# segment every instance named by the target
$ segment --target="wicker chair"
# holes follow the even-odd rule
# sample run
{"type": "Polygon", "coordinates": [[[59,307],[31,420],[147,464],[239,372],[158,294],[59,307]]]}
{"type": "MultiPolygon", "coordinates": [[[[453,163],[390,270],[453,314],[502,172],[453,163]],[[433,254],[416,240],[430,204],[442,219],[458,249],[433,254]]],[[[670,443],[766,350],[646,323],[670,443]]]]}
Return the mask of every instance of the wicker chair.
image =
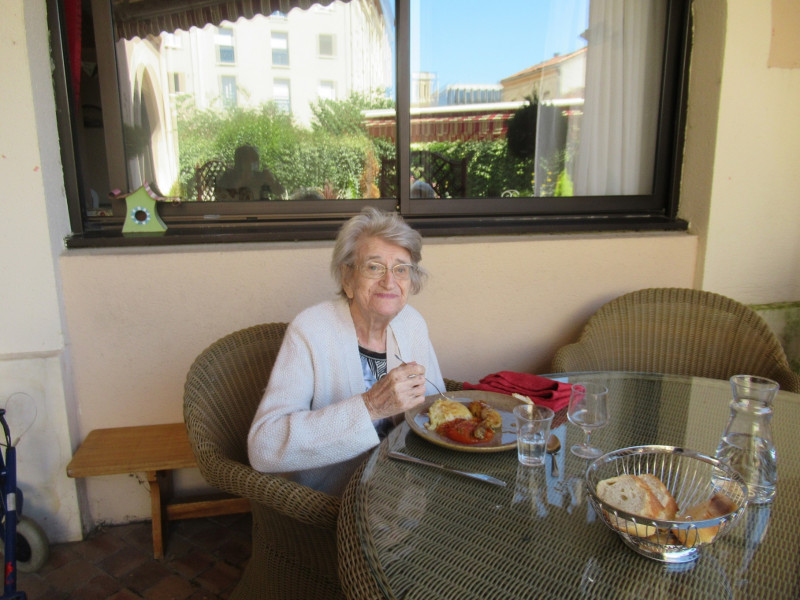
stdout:
{"type": "MultiPolygon", "coordinates": [[[[247,435],[258,404],[262,396],[287,327],[287,323],[271,323],[254,326],[232,333],[215,342],[198,356],[189,370],[184,390],[184,417],[189,437],[201,474],[209,484],[221,490],[250,500],[253,521],[251,556],[231,599],[271,598],[285,600],[333,600],[344,597],[339,583],[336,541],[336,529],[341,499],[303,486],[278,475],[257,472],[250,467],[247,454],[247,435]]],[[[445,379],[447,390],[462,390],[462,383],[445,379]]]]}
{"type": "Polygon", "coordinates": [[[763,376],[776,380],[784,390],[800,392],[800,375],[792,371],[780,342],[764,320],[752,309],[727,297],[707,291],[676,288],[652,288],[625,294],[605,304],[587,322],[577,342],[564,346],[556,352],[552,366],[554,372],[618,370],[700,376],[725,380],[736,374],[743,373],[763,376]]]}
{"type": "Polygon", "coordinates": [[[277,475],[257,472],[250,467],[247,454],[247,435],[256,409],[265,389],[287,326],[284,322],[253,326],[223,337],[201,353],[190,368],[185,386],[184,403],[184,418],[201,474],[209,484],[220,490],[250,499],[253,520],[251,556],[231,599],[271,598],[304,600],[311,599],[329,600],[344,597],[338,580],[336,550],[336,526],[341,499],[308,488],[277,475]]]}

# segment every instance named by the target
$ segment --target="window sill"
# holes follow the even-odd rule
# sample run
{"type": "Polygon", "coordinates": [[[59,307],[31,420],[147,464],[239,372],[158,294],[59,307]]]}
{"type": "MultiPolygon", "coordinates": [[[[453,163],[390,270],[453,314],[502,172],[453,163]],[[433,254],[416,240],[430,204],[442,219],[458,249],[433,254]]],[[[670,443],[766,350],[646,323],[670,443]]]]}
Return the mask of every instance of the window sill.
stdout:
{"type": "MultiPolygon", "coordinates": [[[[99,229],[69,236],[65,240],[67,249],[150,246],[170,246],[204,244],[334,240],[344,218],[324,220],[299,221],[273,221],[245,225],[241,223],[219,224],[172,224],[164,234],[122,234],[120,225],[107,225],[99,229]]],[[[405,217],[405,221],[426,237],[471,236],[570,233],[580,232],[613,233],[636,231],[688,231],[688,224],[685,220],[651,216],[621,215],[589,218],[584,217],[566,218],[508,216],[449,218],[445,220],[426,217],[405,217]]]]}

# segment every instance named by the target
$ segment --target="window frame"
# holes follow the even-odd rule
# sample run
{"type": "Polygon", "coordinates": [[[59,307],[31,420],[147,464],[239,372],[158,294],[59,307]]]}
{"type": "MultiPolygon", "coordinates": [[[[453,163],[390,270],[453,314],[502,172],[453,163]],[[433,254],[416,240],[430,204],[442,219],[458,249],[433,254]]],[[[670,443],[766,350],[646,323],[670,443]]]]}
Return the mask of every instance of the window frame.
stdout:
{"type": "Polygon", "coordinates": [[[292,114],[292,85],[291,78],[287,77],[273,77],[273,100],[279,108],[287,114],[292,114]],[[286,95],[276,96],[275,90],[279,89],[283,91],[284,86],[286,91],[286,95]]]}
{"type": "Polygon", "coordinates": [[[229,44],[222,44],[215,41],[216,60],[219,66],[236,66],[236,53],[234,39],[234,31],[229,27],[218,27],[215,36],[215,40],[220,40],[222,37],[231,39],[229,44]],[[230,53],[230,60],[225,60],[227,53],[230,53]]]}
{"type": "Polygon", "coordinates": [[[274,68],[278,68],[285,69],[291,67],[289,41],[289,33],[282,31],[271,31],[270,34],[271,66],[274,68]],[[284,40],[286,45],[285,48],[276,49],[272,42],[276,39],[276,36],[282,36],[281,40],[284,40]],[[275,60],[276,55],[276,51],[279,51],[279,56],[285,56],[285,62],[280,62],[275,60]]]}
{"type": "Polygon", "coordinates": [[[236,75],[224,74],[220,74],[220,83],[219,85],[222,104],[227,108],[237,107],[238,103],[238,84],[236,75]]]}
{"type": "Polygon", "coordinates": [[[336,37],[334,34],[326,33],[320,33],[317,40],[318,56],[321,59],[329,60],[330,59],[335,59],[337,55],[336,50],[336,37]],[[327,38],[330,44],[330,53],[323,53],[323,38],[327,38]]]}
{"type": "Polygon", "coordinates": [[[319,80],[317,88],[317,95],[318,99],[322,99],[337,100],[338,96],[337,93],[336,82],[333,80],[319,80]],[[331,94],[329,96],[324,94],[319,93],[323,90],[330,90],[331,94]]]}
{"type": "MultiPolygon", "coordinates": [[[[691,40],[691,0],[668,0],[664,68],[662,76],[653,194],[637,196],[560,197],[558,213],[544,202],[532,208],[529,198],[497,198],[419,199],[410,197],[410,181],[400,177],[398,198],[325,201],[314,200],[262,203],[232,202],[216,203],[212,214],[207,203],[161,204],[158,212],[170,228],[161,236],[122,236],[121,227],[124,212],[114,208],[114,217],[87,219],[83,206],[87,191],[81,179],[75,115],[68,76],[65,27],[61,9],[62,0],[47,0],[54,68],[54,83],[66,192],[72,233],[65,241],[67,248],[88,247],[333,239],[341,223],[367,205],[400,212],[409,223],[425,235],[444,236],[543,233],[586,231],[602,232],[687,230],[688,224],[677,216],[685,124],[686,96],[691,40]]],[[[397,142],[398,172],[408,172],[410,163],[410,21],[408,0],[395,0],[397,142]]],[[[94,26],[98,47],[113,47],[110,1],[92,0],[94,19],[109,26],[94,26]]],[[[110,133],[106,133],[107,154],[113,182],[113,165],[125,166],[121,141],[109,143],[110,133]]],[[[121,131],[121,116],[107,115],[104,126],[121,131]]],[[[116,70],[114,52],[104,67],[116,70]]],[[[119,99],[115,81],[111,102],[119,99]]]]}

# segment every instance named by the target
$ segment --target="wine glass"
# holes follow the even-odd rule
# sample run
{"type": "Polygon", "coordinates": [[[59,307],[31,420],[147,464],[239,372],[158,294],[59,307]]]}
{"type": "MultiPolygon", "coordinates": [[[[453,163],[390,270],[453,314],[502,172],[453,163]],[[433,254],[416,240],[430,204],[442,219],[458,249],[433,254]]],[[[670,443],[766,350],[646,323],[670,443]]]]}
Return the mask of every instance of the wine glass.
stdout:
{"type": "Polygon", "coordinates": [[[606,387],[599,384],[589,382],[585,383],[573,383],[568,409],[568,418],[571,423],[580,427],[585,432],[585,443],[571,446],[571,452],[580,457],[590,459],[596,458],[603,454],[603,451],[590,445],[590,435],[593,430],[605,425],[608,421],[607,399],[608,391],[606,387]]]}

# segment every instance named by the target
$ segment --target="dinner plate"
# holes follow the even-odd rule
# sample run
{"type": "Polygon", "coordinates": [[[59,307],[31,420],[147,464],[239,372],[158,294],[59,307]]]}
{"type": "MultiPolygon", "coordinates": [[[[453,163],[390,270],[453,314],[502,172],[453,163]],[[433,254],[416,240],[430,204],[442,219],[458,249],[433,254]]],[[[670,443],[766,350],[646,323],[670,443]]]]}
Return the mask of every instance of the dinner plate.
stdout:
{"type": "Polygon", "coordinates": [[[495,431],[495,435],[491,441],[477,444],[465,444],[457,442],[428,429],[424,426],[429,422],[428,410],[435,400],[441,397],[437,394],[426,397],[424,402],[413,409],[405,413],[405,419],[413,431],[427,441],[443,447],[466,452],[494,452],[505,451],[516,447],[516,422],[512,410],[522,402],[509,395],[477,390],[464,390],[455,392],[447,392],[448,397],[455,401],[467,404],[473,400],[483,401],[499,412],[503,421],[502,429],[495,431]]]}

